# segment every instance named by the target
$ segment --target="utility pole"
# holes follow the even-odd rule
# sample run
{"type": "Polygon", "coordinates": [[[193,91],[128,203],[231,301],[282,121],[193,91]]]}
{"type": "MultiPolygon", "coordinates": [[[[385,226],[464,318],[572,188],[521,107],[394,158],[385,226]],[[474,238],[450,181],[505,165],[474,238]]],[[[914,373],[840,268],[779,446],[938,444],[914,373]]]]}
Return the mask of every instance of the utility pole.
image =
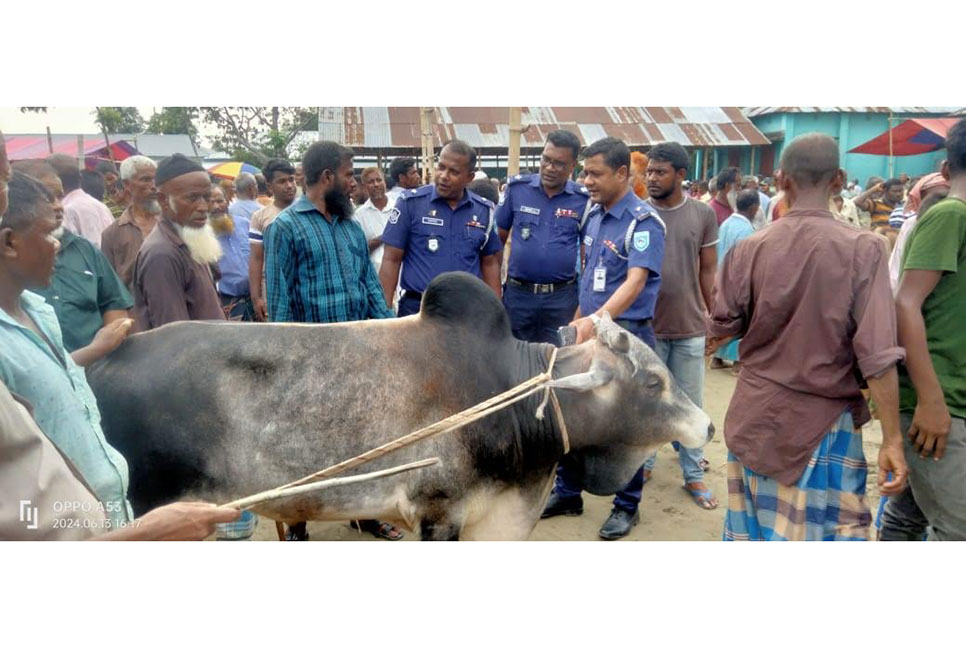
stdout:
{"type": "Polygon", "coordinates": [[[519,107],[509,107],[509,140],[507,170],[507,178],[513,177],[519,173],[520,165],[520,144],[522,128],[522,109],[519,107]]]}

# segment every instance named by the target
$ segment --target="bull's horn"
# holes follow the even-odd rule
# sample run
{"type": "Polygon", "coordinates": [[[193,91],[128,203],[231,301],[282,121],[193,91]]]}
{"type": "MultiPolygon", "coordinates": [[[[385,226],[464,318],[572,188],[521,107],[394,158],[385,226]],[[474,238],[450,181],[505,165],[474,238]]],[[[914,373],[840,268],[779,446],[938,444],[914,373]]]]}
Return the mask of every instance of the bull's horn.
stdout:
{"type": "Polygon", "coordinates": [[[597,368],[589,372],[576,374],[548,382],[549,387],[583,392],[592,390],[607,384],[613,379],[613,372],[605,368],[597,368]]]}

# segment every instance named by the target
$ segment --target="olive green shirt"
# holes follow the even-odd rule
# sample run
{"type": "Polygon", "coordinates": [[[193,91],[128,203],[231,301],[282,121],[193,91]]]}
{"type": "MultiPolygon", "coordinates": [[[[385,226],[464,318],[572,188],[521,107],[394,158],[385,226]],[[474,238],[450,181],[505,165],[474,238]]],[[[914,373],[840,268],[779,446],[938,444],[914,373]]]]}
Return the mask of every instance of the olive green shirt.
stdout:
{"type": "MultiPolygon", "coordinates": [[[[952,416],[966,418],[966,202],[955,198],[948,198],[933,206],[918,222],[907,239],[902,270],[942,271],[942,278],[924,302],[921,309],[926,329],[927,345],[934,369],[942,388],[946,404],[952,416]]],[[[900,367],[900,411],[915,411],[916,395],[907,371],[900,367]]]]}
{"type": "Polygon", "coordinates": [[[60,242],[61,248],[56,258],[54,274],[49,288],[34,291],[43,297],[53,308],[61,329],[66,350],[72,352],[90,344],[98,330],[103,326],[103,313],[112,310],[127,310],[133,306],[133,299],[103,253],[87,240],[65,230],[60,242]]]}

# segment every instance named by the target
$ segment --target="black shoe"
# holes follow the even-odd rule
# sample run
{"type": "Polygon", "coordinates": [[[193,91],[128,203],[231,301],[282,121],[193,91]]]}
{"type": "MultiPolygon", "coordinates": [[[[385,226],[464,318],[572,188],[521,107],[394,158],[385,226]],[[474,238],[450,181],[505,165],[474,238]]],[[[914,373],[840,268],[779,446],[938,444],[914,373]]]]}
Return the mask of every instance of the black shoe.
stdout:
{"type": "Polygon", "coordinates": [[[302,521],[295,524],[289,525],[285,538],[286,541],[309,541],[309,535],[306,526],[306,522],[302,521]]]}
{"type": "Polygon", "coordinates": [[[583,506],[582,497],[578,496],[562,498],[555,492],[552,493],[544,510],[541,515],[541,519],[549,518],[560,515],[575,516],[580,516],[583,512],[583,506]]]}
{"type": "Polygon", "coordinates": [[[610,516],[601,528],[599,532],[599,537],[605,540],[614,540],[622,538],[629,534],[632,528],[638,524],[640,519],[639,512],[636,510],[632,513],[616,507],[612,509],[610,516]]]}

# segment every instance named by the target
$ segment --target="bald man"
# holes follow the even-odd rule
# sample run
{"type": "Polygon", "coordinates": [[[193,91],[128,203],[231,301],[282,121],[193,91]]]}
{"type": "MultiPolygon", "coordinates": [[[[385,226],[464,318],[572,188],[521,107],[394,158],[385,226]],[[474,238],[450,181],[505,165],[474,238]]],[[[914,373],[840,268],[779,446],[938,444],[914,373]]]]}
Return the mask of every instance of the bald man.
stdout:
{"type": "Polygon", "coordinates": [[[91,344],[99,330],[117,320],[127,318],[133,301],[121,280],[103,253],[87,240],[71,232],[62,226],[64,210],[61,203],[64,193],[58,174],[48,163],[38,160],[16,162],[14,169],[39,181],[51,193],[53,209],[60,225],[53,233],[60,243],[51,283],[46,287],[33,290],[53,308],[61,329],[65,348],[72,353],[91,344]]]}
{"type": "Polygon", "coordinates": [[[790,207],[784,217],[734,246],[721,265],[712,298],[707,354],[734,337],[741,337],[742,370],[725,419],[725,439],[729,450],[727,467],[729,496],[724,531],[724,540],[868,540],[871,517],[865,496],[867,466],[862,448],[861,426],[871,419],[859,383],[866,380],[879,410],[884,439],[878,455],[879,493],[892,494],[902,490],[907,471],[899,428],[897,364],[905,356],[897,341],[896,321],[888,273],[888,252],[884,238],[841,224],[828,210],[830,197],[840,191],[845,177],[839,166],[837,143],[826,135],[806,134],[790,142],[782,156],[778,183],[790,207]]]}

